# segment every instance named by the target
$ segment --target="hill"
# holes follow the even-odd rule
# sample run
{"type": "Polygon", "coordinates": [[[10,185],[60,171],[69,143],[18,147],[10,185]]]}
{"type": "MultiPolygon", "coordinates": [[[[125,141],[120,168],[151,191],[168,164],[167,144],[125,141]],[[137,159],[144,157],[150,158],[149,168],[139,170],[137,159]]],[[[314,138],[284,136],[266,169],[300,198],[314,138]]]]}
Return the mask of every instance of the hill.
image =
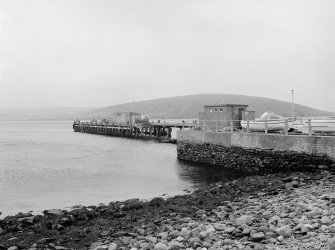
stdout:
{"type": "Polygon", "coordinates": [[[72,120],[81,113],[92,110],[97,108],[91,108],[69,107],[45,107],[43,108],[0,108],[0,121],[16,121],[39,120],[72,120]]]}
{"type": "MultiPolygon", "coordinates": [[[[132,111],[147,115],[151,118],[156,118],[161,119],[165,118],[176,119],[180,118],[185,119],[189,118],[192,119],[197,118],[199,112],[203,111],[203,106],[207,104],[221,104],[228,103],[247,104],[249,105],[248,110],[255,110],[257,118],[266,111],[271,111],[284,116],[291,116],[291,103],[274,99],[259,97],[242,95],[224,94],[199,94],[197,95],[193,95],[173,97],[136,102],[121,104],[103,108],[92,110],[78,114],[78,119],[99,119],[108,118],[113,112],[123,112],[132,111]]],[[[325,116],[334,115],[333,113],[316,109],[295,103],[294,107],[296,116],[325,116]]]]}

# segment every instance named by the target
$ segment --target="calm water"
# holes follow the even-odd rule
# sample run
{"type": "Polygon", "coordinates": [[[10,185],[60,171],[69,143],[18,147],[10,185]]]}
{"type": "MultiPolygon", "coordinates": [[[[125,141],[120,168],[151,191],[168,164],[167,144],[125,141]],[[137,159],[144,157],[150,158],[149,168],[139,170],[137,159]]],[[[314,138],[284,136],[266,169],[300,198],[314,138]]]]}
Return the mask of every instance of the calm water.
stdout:
{"type": "Polygon", "coordinates": [[[225,169],[217,169],[181,162],[176,159],[176,145],[157,143],[153,141],[146,141],[78,133],[72,132],[72,121],[36,121],[28,122],[0,122],[0,211],[5,215],[31,211],[39,212],[45,209],[56,208],[65,208],[75,205],[91,205],[136,197],[146,199],[165,194],[170,195],[181,193],[186,189],[191,189],[200,187],[223,178],[234,178],[241,174],[225,169]]]}

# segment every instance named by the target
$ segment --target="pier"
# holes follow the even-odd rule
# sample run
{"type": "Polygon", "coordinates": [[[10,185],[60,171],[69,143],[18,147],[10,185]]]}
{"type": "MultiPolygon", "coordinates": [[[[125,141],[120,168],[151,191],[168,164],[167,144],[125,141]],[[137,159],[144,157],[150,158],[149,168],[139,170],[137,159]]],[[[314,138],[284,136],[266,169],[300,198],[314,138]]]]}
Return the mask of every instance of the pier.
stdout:
{"type": "Polygon", "coordinates": [[[175,143],[177,141],[171,138],[171,133],[173,128],[180,130],[187,129],[194,127],[198,124],[194,123],[188,123],[184,122],[180,123],[152,122],[140,122],[134,123],[130,122],[126,123],[116,123],[92,122],[86,122],[74,121],[73,128],[74,132],[78,132],[111,136],[132,138],[139,139],[156,139],[165,142],[171,142],[175,143]]]}

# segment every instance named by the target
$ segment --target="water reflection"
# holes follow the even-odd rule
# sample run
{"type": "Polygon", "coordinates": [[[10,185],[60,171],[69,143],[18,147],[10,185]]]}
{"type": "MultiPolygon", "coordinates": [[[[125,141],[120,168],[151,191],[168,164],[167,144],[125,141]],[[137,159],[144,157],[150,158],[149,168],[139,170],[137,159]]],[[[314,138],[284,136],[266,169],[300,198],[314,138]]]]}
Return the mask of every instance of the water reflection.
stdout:
{"type": "Polygon", "coordinates": [[[228,168],[219,167],[201,163],[194,163],[186,161],[181,160],[177,160],[178,170],[178,174],[181,179],[187,182],[192,183],[195,188],[198,188],[206,186],[209,184],[220,181],[224,181],[228,180],[235,179],[242,176],[246,176],[246,173],[228,168]]]}

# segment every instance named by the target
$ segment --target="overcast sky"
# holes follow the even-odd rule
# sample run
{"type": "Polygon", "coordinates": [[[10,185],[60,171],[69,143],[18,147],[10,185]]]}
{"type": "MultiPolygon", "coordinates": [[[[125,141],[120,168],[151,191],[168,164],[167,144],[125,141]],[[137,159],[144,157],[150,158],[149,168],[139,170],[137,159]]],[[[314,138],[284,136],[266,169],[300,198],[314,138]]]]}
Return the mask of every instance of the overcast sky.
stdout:
{"type": "Polygon", "coordinates": [[[0,0],[0,107],[88,106],[100,107],[128,102],[174,96],[204,93],[226,93],[259,96],[291,101],[291,89],[295,89],[294,102],[335,112],[335,0],[221,0],[217,1],[175,0],[117,0],[90,0],[35,0],[0,0]]]}

